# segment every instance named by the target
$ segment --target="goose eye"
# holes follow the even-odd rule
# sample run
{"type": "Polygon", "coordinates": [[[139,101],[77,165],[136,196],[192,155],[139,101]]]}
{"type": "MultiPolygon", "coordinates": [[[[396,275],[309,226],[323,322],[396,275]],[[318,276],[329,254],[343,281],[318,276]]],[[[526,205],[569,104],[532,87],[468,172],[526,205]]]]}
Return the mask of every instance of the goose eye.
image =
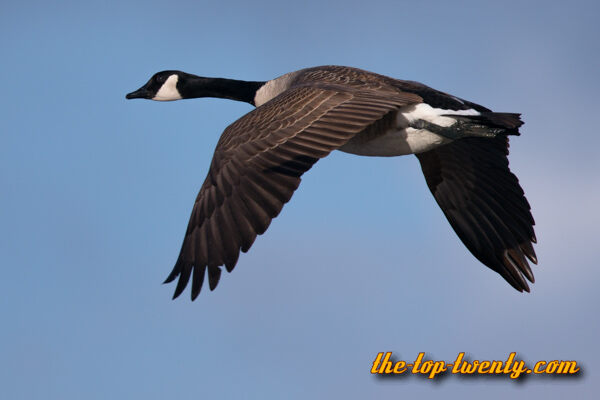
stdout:
{"type": "Polygon", "coordinates": [[[164,79],[164,77],[162,76],[158,76],[157,75],[156,80],[159,83],[163,83],[164,79]]]}

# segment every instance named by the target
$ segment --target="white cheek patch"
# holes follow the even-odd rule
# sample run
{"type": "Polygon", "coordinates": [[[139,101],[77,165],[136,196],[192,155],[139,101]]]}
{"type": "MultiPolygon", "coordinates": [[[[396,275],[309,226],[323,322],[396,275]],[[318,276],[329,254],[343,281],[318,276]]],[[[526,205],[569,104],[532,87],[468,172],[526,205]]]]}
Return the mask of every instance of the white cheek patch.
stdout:
{"type": "Polygon", "coordinates": [[[160,88],[156,94],[152,99],[158,101],[170,101],[182,99],[181,95],[177,89],[178,75],[174,74],[168,78],[160,88]]]}

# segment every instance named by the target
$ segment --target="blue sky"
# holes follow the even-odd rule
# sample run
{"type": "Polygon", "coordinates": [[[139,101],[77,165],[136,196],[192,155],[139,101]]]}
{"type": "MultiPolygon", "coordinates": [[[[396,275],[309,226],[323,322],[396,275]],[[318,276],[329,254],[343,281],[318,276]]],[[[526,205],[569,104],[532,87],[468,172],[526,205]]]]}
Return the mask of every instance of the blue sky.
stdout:
{"type": "Polygon", "coordinates": [[[13,399],[198,398],[240,399],[371,398],[375,396],[472,397],[588,398],[599,391],[598,244],[600,217],[598,107],[600,56],[597,2],[423,2],[374,1],[326,2],[67,2],[22,1],[4,5],[0,18],[1,77],[0,186],[0,261],[4,275],[0,285],[0,312],[4,323],[0,333],[0,397],[13,399]],[[323,64],[352,65],[403,79],[416,80],[499,111],[522,113],[525,123],[520,137],[512,139],[510,161],[532,205],[539,244],[536,248],[540,262],[531,294],[520,294],[472,257],[456,237],[428,191],[416,158],[362,158],[336,152],[306,173],[299,191],[248,254],[242,255],[234,272],[223,276],[218,289],[190,302],[187,290],[178,301],[170,301],[174,285],[161,285],[176,258],[195,196],[205,176],[221,130],[252,107],[216,98],[167,103],[124,100],[124,94],[139,87],[157,70],[179,69],[200,75],[264,81],[293,70],[323,64]],[[530,378],[520,384],[503,379],[461,379],[452,375],[437,383],[415,378],[381,381],[369,375],[370,365],[379,351],[394,351],[398,358],[411,360],[422,350],[431,358],[450,361],[463,350],[473,359],[504,359],[513,351],[530,363],[540,359],[575,359],[584,366],[584,375],[576,379],[530,378]]]}

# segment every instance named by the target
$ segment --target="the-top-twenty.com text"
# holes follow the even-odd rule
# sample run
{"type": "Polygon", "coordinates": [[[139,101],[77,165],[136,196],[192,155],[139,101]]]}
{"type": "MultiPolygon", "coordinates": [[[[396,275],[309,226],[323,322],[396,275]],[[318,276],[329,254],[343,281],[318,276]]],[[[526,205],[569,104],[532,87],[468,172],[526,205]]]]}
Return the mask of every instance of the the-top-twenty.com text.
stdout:
{"type": "Polygon", "coordinates": [[[460,352],[453,362],[425,360],[425,353],[421,352],[413,362],[399,361],[393,361],[392,352],[379,352],[376,357],[371,368],[371,373],[384,375],[412,373],[426,376],[430,379],[434,379],[438,375],[446,373],[471,375],[475,374],[506,375],[512,379],[516,379],[525,374],[570,375],[576,374],[581,370],[576,361],[552,360],[548,361],[542,360],[535,363],[533,368],[529,368],[523,360],[517,360],[515,352],[510,353],[506,361],[466,360],[464,352],[460,352]]]}

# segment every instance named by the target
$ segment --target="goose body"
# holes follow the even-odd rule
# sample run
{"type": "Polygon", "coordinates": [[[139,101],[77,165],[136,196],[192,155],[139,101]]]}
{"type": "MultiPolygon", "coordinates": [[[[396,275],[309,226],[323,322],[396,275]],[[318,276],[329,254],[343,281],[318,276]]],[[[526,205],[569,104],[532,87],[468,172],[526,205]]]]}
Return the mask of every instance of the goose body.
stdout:
{"type": "Polygon", "coordinates": [[[508,135],[519,135],[518,129],[522,124],[519,114],[493,112],[484,107],[412,81],[399,80],[355,68],[336,66],[324,66],[295,71],[269,81],[243,81],[219,78],[205,78],[178,71],[157,72],[143,87],[125,97],[165,101],[204,97],[217,97],[247,102],[257,107],[227,127],[218,142],[207,177],[197,197],[178,259],[166,282],[179,278],[174,296],[178,297],[192,278],[192,301],[199,294],[206,273],[211,291],[218,285],[223,265],[229,272],[236,266],[240,251],[247,252],[257,236],[263,233],[298,187],[301,176],[319,159],[336,150],[363,156],[397,156],[415,154],[419,160],[429,188],[457,235],[476,258],[502,276],[518,291],[530,291],[526,279],[533,283],[534,278],[527,260],[538,263],[532,244],[536,242],[530,208],[516,177],[508,168],[508,135]]]}

